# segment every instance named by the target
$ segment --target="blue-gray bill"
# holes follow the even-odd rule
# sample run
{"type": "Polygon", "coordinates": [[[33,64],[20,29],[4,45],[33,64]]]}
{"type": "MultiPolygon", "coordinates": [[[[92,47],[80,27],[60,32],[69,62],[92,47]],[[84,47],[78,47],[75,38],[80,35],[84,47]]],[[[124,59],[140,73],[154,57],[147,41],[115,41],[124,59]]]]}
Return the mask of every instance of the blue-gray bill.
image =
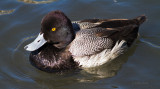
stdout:
{"type": "Polygon", "coordinates": [[[25,46],[24,49],[28,51],[35,51],[36,50],[45,44],[47,41],[44,39],[43,34],[39,33],[38,37],[31,43],[25,46]]]}

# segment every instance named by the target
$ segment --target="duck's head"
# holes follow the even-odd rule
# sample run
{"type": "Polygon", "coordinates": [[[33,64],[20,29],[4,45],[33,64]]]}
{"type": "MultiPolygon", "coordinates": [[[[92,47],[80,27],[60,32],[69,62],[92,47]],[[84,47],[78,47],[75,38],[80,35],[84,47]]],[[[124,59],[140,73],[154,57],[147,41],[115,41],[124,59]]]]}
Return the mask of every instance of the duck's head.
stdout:
{"type": "Polygon", "coordinates": [[[59,11],[53,11],[49,13],[45,16],[44,17],[41,22],[41,30],[38,36],[33,42],[29,44],[24,47],[27,51],[32,51],[36,50],[42,46],[46,43],[54,44],[52,45],[54,46],[61,49],[61,48],[65,48],[74,38],[75,35],[74,34],[71,22],[63,12],[59,11]]]}

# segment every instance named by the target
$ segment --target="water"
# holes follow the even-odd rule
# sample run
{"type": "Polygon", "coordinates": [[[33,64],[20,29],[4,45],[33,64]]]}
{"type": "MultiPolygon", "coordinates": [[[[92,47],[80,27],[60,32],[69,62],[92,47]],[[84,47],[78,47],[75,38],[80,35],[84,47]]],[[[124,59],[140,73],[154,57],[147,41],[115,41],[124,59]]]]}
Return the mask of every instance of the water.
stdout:
{"type": "Polygon", "coordinates": [[[156,0],[1,0],[0,3],[0,54],[0,89],[37,89],[35,88],[44,89],[159,89],[160,85],[160,43],[160,28],[159,24],[160,14],[160,1],[156,0]],[[78,20],[88,18],[133,18],[140,15],[145,14],[148,18],[146,22],[140,27],[140,37],[130,50],[129,50],[123,55],[116,59],[112,63],[97,68],[85,70],[77,71],[70,71],[63,73],[46,73],[39,70],[35,68],[30,64],[28,59],[29,55],[29,52],[26,52],[23,48],[26,44],[30,43],[38,33],[40,30],[40,23],[43,16],[49,12],[57,9],[62,11],[72,20],[78,20]]]}

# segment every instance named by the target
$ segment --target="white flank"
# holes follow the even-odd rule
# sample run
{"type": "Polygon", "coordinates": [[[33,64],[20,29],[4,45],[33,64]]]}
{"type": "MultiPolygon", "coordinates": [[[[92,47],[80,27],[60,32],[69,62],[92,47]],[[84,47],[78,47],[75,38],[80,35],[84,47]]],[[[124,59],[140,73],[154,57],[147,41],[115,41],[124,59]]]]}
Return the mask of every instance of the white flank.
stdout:
{"type": "Polygon", "coordinates": [[[117,41],[114,47],[112,48],[114,49],[105,49],[101,52],[94,55],[88,56],[78,57],[74,57],[74,60],[79,63],[79,65],[83,68],[87,68],[99,66],[111,61],[112,60],[119,56],[119,55],[123,54],[126,49],[128,48],[126,44],[126,41],[123,40],[120,42],[117,41]]]}

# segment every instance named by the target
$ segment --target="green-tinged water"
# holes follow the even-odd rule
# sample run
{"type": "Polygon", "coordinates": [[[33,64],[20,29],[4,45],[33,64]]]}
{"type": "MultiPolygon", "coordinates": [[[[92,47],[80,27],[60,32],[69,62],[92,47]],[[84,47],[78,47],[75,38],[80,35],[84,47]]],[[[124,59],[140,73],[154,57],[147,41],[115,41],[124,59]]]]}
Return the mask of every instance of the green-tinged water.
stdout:
{"type": "Polygon", "coordinates": [[[160,1],[156,0],[1,0],[0,3],[0,89],[160,89],[160,26],[159,22],[160,16],[160,1]],[[79,20],[89,18],[132,18],[136,17],[140,15],[147,15],[147,21],[141,25],[139,33],[140,34],[139,38],[135,44],[124,54],[119,57],[109,64],[95,68],[85,70],[77,71],[70,71],[63,73],[46,73],[35,68],[29,62],[29,53],[22,48],[33,40],[40,30],[40,24],[42,17],[52,10],[60,10],[64,12],[71,20],[79,20]]]}

